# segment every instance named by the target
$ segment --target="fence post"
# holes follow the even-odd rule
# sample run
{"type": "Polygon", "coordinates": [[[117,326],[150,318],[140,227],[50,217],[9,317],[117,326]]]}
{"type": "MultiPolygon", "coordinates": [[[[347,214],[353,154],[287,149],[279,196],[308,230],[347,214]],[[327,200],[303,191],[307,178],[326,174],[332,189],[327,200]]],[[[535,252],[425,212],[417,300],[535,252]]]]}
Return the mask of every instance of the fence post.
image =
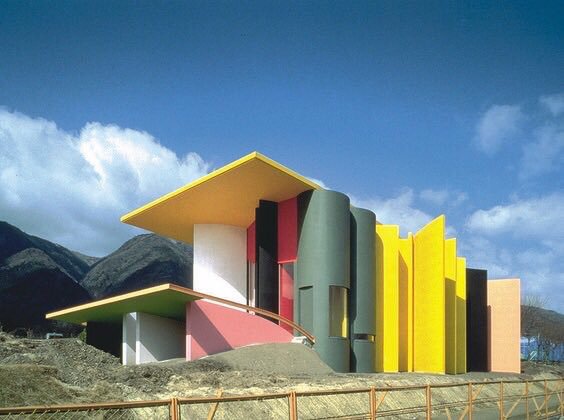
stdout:
{"type": "Polygon", "coordinates": [[[473,395],[472,382],[468,382],[468,420],[472,420],[473,408],[473,395]]]}
{"type": "Polygon", "coordinates": [[[430,384],[427,384],[425,389],[426,393],[426,418],[427,420],[431,420],[432,407],[431,394],[431,388],[430,384]]]}
{"type": "Polygon", "coordinates": [[[503,381],[500,381],[499,400],[499,416],[500,420],[504,420],[504,413],[503,400],[504,396],[503,389],[503,381]]]}
{"type": "Polygon", "coordinates": [[[376,393],[375,388],[373,385],[370,389],[369,397],[370,409],[370,419],[373,420],[376,418],[376,393]]]}
{"type": "Polygon", "coordinates": [[[176,397],[172,397],[170,403],[169,408],[170,420],[178,420],[179,417],[178,400],[176,397]]]}
{"type": "Polygon", "coordinates": [[[289,419],[292,420],[297,420],[298,418],[297,403],[297,399],[296,392],[292,390],[289,394],[289,419]]]}
{"type": "Polygon", "coordinates": [[[544,379],[544,383],[545,405],[545,418],[549,419],[548,418],[548,390],[547,381],[548,380],[544,379]]]}
{"type": "Polygon", "coordinates": [[[563,416],[564,416],[564,405],[563,396],[564,384],[564,380],[561,379],[560,382],[560,397],[559,401],[560,407],[560,415],[563,416]]]}
{"type": "Polygon", "coordinates": [[[529,418],[529,383],[526,379],[525,384],[525,398],[526,416],[526,420],[530,419],[529,418]]]}

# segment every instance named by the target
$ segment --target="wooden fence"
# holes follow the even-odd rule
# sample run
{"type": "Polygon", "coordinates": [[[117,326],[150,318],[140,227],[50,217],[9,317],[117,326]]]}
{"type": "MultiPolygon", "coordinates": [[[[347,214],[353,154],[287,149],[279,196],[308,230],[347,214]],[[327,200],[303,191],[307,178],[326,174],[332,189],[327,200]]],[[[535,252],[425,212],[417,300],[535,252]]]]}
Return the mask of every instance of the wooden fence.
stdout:
{"type": "Polygon", "coordinates": [[[564,415],[564,378],[526,381],[492,381],[364,388],[280,393],[253,395],[225,396],[220,390],[215,397],[175,398],[163,400],[44,406],[14,407],[0,408],[0,420],[25,419],[84,419],[88,418],[105,419],[167,419],[171,420],[190,419],[287,419],[291,420],[342,419],[410,418],[483,419],[506,419],[513,418],[534,419],[559,418],[564,415]]]}

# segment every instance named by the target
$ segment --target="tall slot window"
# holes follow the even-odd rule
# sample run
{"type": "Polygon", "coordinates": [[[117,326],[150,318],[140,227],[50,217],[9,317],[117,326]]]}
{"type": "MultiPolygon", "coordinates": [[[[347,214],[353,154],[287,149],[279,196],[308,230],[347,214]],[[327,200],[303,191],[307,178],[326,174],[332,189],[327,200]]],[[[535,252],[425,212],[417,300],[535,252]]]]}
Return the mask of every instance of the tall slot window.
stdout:
{"type": "Polygon", "coordinates": [[[256,263],[248,261],[247,264],[247,302],[248,306],[256,307],[256,298],[255,300],[256,292],[256,263]]]}
{"type": "MultiPolygon", "coordinates": [[[[290,320],[293,320],[294,280],[294,262],[288,262],[279,264],[279,314],[284,317],[290,320]]],[[[281,324],[281,326],[290,332],[294,332],[292,328],[285,324],[281,324]]]]}
{"type": "Polygon", "coordinates": [[[333,337],[337,337],[348,338],[348,321],[347,317],[348,311],[348,288],[337,286],[329,286],[330,312],[329,335],[333,337]]]}

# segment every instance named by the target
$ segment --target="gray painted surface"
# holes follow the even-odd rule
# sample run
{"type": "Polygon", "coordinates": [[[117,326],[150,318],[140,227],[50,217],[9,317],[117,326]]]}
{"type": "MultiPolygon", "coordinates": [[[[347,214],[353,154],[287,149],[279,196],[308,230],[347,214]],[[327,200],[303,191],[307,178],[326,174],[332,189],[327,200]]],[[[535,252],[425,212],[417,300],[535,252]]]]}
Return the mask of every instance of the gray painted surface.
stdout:
{"type": "MultiPolygon", "coordinates": [[[[312,286],[313,306],[312,332],[316,338],[315,349],[323,360],[336,371],[348,372],[350,368],[350,343],[348,338],[329,337],[330,306],[329,301],[329,286],[339,286],[350,289],[350,202],[346,195],[333,191],[321,190],[304,192],[298,196],[298,209],[299,213],[298,226],[299,233],[298,250],[298,257],[296,265],[295,291],[308,286],[312,286]]],[[[300,301],[300,294],[295,292],[294,313],[299,315],[308,312],[299,306],[306,303],[300,301]]],[[[301,319],[296,320],[301,324],[301,319]]]]}
{"type": "Polygon", "coordinates": [[[374,364],[375,346],[374,341],[363,339],[353,339],[351,349],[351,371],[354,366],[355,372],[368,373],[374,373],[375,368],[374,364]]]}
{"type": "MultiPolygon", "coordinates": [[[[361,339],[359,345],[355,345],[355,335],[359,334],[366,335],[376,335],[376,260],[375,255],[376,229],[376,215],[369,210],[358,208],[351,206],[351,283],[349,319],[350,323],[350,335],[352,343],[351,350],[351,372],[374,372],[374,351],[370,352],[365,351],[367,341],[361,339]],[[356,354],[357,349],[363,354],[356,354]]],[[[374,343],[370,343],[372,348],[374,350],[374,343]]]]}

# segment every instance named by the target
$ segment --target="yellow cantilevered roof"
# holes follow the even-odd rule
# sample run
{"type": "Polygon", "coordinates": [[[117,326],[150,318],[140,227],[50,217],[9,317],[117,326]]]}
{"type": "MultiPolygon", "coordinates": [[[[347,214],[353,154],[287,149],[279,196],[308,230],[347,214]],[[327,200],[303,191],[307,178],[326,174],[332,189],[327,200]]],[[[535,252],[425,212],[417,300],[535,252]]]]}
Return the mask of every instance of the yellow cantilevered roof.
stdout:
{"type": "Polygon", "coordinates": [[[193,242],[193,224],[222,224],[246,227],[252,223],[255,217],[255,210],[260,199],[278,202],[293,197],[306,190],[321,189],[319,185],[257,152],[254,152],[153,201],[123,216],[121,221],[162,235],[189,243],[193,242]]]}

